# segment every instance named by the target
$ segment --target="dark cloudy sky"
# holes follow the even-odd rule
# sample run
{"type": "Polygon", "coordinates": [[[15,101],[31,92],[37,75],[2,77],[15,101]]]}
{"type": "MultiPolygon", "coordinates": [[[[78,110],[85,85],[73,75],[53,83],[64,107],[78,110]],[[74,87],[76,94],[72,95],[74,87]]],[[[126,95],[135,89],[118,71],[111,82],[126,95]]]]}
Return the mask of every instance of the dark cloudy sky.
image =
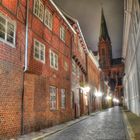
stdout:
{"type": "Polygon", "coordinates": [[[97,50],[98,43],[100,30],[101,12],[101,8],[102,6],[104,10],[104,14],[106,19],[108,30],[111,40],[112,43],[113,57],[116,58],[121,56],[123,29],[123,0],[54,0],[54,1],[58,7],[63,9],[64,10],[79,21],[81,28],[88,46],[90,48],[95,51],[96,50],[97,50]]]}

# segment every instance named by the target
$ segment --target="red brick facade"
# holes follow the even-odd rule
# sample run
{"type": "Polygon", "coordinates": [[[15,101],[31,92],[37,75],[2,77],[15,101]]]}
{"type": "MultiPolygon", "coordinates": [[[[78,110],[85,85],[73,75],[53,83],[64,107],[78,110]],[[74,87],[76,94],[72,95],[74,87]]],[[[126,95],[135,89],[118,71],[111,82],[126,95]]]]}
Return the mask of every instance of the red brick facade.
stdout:
{"type": "MultiPolygon", "coordinates": [[[[21,10],[20,6],[24,7],[20,1],[18,6],[17,1],[18,0],[12,0],[6,1],[8,0],[3,0],[1,1],[0,2],[0,12],[4,17],[9,19],[13,21],[17,21],[15,22],[16,30],[16,37],[15,48],[13,48],[2,41],[0,41],[0,92],[0,139],[4,139],[5,135],[7,137],[11,136],[20,135],[21,121],[21,98],[23,87],[23,55],[24,55],[23,51],[24,47],[25,31],[24,21],[19,18],[20,13],[17,14],[17,11],[21,10]]],[[[24,14],[23,12],[23,17],[25,18],[24,14]]]]}
{"type": "Polygon", "coordinates": [[[0,11],[5,17],[14,21],[16,25],[16,37],[14,49],[5,42],[0,42],[0,77],[2,82],[0,85],[1,92],[0,93],[0,137],[5,136],[13,136],[20,135],[22,127],[23,129],[23,133],[34,131],[57,124],[63,122],[67,121],[71,119],[70,100],[71,70],[71,40],[73,33],[64,20],[49,1],[43,2],[44,6],[48,8],[51,12],[53,16],[53,26],[52,31],[37,17],[33,13],[33,7],[34,1],[30,0],[29,13],[29,19],[28,58],[28,70],[25,74],[23,73],[24,63],[25,34],[26,8],[26,2],[22,0],[21,1],[13,0],[8,1],[4,0],[0,3],[0,11]],[[45,45],[45,63],[43,63],[34,59],[34,38],[40,42],[45,45]],[[56,110],[52,111],[50,109],[50,99],[49,86],[53,86],[57,88],[56,100],[57,104],[56,110]],[[58,55],[58,71],[50,67],[50,49],[58,55]],[[66,104],[65,109],[61,109],[61,95],[60,90],[65,88],[66,100],[66,104]],[[63,25],[66,31],[65,35],[66,37],[64,43],[60,38],[60,26],[63,25]],[[22,97],[24,91],[24,100],[23,104],[24,114],[22,111],[22,97]],[[65,68],[65,63],[67,64],[67,68],[65,68]]]}
{"type": "Polygon", "coordinates": [[[102,101],[100,97],[96,97],[96,93],[97,95],[100,90],[100,72],[99,68],[98,63],[96,65],[97,59],[98,58],[94,58],[96,57],[91,53],[93,52],[89,52],[88,54],[87,61],[87,75],[88,83],[91,89],[89,93],[90,97],[90,112],[93,112],[98,110],[101,109],[101,101],[102,101]]]}
{"type": "MultiPolygon", "coordinates": [[[[27,6],[25,0],[0,0],[0,15],[6,19],[7,23],[11,21],[15,26],[15,43],[11,44],[6,40],[6,36],[3,40],[1,32],[0,45],[0,77],[1,81],[0,86],[0,139],[12,137],[49,127],[72,119],[88,113],[89,110],[88,97],[80,88],[87,85],[87,73],[88,75],[89,83],[95,85],[98,90],[99,86],[99,74],[93,62],[88,61],[89,71],[87,71],[87,50],[85,42],[81,34],[80,28],[79,28],[77,23],[73,24],[73,29],[68,22],[50,0],[40,0],[45,8],[47,8],[52,15],[52,30],[47,27],[41,19],[34,14],[34,10],[35,0],[30,0],[29,7],[28,50],[28,69],[24,71],[25,64],[24,60],[25,55],[26,19],[27,6]],[[60,37],[60,29],[63,25],[65,32],[65,40],[62,40],[64,36],[60,37]],[[74,61],[76,65],[76,69],[75,74],[72,70],[72,61],[74,61]],[[35,44],[37,40],[38,48],[39,53],[36,54],[35,44]],[[51,94],[52,90],[49,89],[52,87],[54,88],[55,93],[51,94]],[[64,95],[62,100],[62,91],[65,91],[64,95]],[[94,72],[94,79],[92,76],[94,72]],[[53,103],[51,101],[53,97],[53,103]],[[54,107],[52,111],[51,107],[54,107]]],[[[11,25],[9,30],[11,31],[9,36],[13,36],[12,31],[13,26],[11,25]]],[[[43,18],[45,15],[45,10],[43,13],[43,18]]],[[[11,37],[9,41],[12,41],[11,37]]]]}

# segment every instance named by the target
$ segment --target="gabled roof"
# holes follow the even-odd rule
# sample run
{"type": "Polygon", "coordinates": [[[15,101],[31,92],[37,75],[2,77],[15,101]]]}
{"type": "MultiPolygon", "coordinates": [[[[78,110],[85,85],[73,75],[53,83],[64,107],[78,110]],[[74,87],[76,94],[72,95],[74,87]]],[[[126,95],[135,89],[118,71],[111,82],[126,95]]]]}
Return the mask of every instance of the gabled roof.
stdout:
{"type": "Polygon", "coordinates": [[[63,14],[56,5],[53,1],[54,0],[49,0],[52,5],[60,15],[69,27],[72,31],[72,32],[76,34],[76,32],[75,31],[67,20],[63,14]]]}
{"type": "MultiPolygon", "coordinates": [[[[84,37],[79,24],[78,20],[74,18],[68,14],[66,12],[62,11],[65,16],[69,21],[72,26],[75,25],[78,27],[79,34],[78,34],[82,40],[84,44],[85,48],[84,47],[85,51],[89,52],[88,51],[88,48],[84,37]]],[[[77,30],[76,31],[77,33],[77,30]]]]}

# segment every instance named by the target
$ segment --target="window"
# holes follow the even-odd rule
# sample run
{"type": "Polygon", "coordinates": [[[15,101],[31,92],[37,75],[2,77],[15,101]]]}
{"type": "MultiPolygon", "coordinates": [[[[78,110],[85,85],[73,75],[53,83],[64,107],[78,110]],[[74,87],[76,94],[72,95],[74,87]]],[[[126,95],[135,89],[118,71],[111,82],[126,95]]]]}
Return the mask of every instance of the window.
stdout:
{"type": "Polygon", "coordinates": [[[72,60],[72,73],[75,74],[76,74],[76,64],[74,60],[72,60]]]}
{"type": "Polygon", "coordinates": [[[41,0],[34,0],[34,13],[42,22],[43,20],[44,10],[44,6],[41,0]]]}
{"type": "Polygon", "coordinates": [[[77,76],[79,79],[80,75],[80,69],[81,68],[77,67],[77,76]]]}
{"type": "Polygon", "coordinates": [[[77,37],[75,33],[74,35],[74,42],[76,45],[77,41],[77,37]]]}
{"type": "Polygon", "coordinates": [[[52,86],[51,85],[49,89],[50,95],[50,109],[52,110],[56,110],[57,106],[57,88],[52,86]]]}
{"type": "Polygon", "coordinates": [[[61,89],[61,108],[64,109],[65,109],[66,105],[66,98],[65,89],[61,89]]]}
{"type": "Polygon", "coordinates": [[[55,69],[57,70],[58,68],[58,55],[52,51],[50,51],[50,66],[55,69]]]}
{"type": "Polygon", "coordinates": [[[106,49],[102,48],[102,66],[104,67],[106,65],[106,61],[105,50],[106,49]]]}
{"type": "Polygon", "coordinates": [[[14,47],[15,45],[15,38],[16,30],[16,26],[14,21],[10,20],[0,13],[0,40],[14,47]]]}
{"type": "Polygon", "coordinates": [[[64,67],[65,71],[68,71],[68,64],[65,60],[64,62],[64,67]]]}
{"type": "Polygon", "coordinates": [[[45,18],[44,22],[47,27],[51,30],[52,30],[52,25],[53,17],[51,12],[46,8],[45,11],[45,18]]]}
{"type": "Polygon", "coordinates": [[[80,40],[78,40],[78,48],[81,54],[82,54],[82,48],[80,40]]]}
{"type": "Polygon", "coordinates": [[[34,57],[37,61],[38,60],[42,62],[45,63],[45,45],[41,43],[35,39],[34,42],[34,57]]]}
{"type": "Polygon", "coordinates": [[[61,26],[60,29],[60,39],[65,42],[65,30],[64,26],[61,26]]]}

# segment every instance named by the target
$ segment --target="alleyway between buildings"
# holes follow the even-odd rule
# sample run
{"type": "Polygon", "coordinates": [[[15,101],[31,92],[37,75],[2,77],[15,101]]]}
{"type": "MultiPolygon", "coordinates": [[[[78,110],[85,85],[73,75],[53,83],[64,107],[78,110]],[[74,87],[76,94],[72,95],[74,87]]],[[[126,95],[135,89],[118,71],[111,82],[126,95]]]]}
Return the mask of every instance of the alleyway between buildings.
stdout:
{"type": "Polygon", "coordinates": [[[124,128],[123,116],[120,108],[119,107],[115,107],[106,110],[100,113],[95,114],[95,115],[88,118],[67,128],[60,132],[54,134],[43,139],[44,140],[95,140],[99,139],[101,140],[105,139],[114,140],[124,140],[126,139],[125,126],[124,128]]]}

